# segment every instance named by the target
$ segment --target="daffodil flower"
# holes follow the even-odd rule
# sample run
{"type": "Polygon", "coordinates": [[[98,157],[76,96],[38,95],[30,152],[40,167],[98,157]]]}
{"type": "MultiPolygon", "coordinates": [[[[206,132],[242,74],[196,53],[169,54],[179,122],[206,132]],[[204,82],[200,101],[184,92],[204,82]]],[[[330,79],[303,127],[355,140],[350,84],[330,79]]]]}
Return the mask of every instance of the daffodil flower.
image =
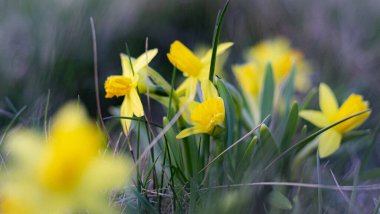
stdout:
{"type": "MultiPolygon", "coordinates": [[[[322,128],[332,124],[352,115],[369,109],[367,101],[364,101],[361,95],[353,94],[350,95],[340,108],[338,107],[338,103],[335,96],[329,87],[325,84],[321,82],[319,89],[319,103],[321,111],[309,110],[304,110],[300,112],[300,116],[318,127],[322,128]]],[[[343,134],[348,132],[361,125],[369,116],[371,112],[368,112],[343,122],[321,134],[318,146],[319,157],[324,158],[334,153],[340,146],[343,134]]]]}
{"type": "Polygon", "coordinates": [[[260,95],[263,82],[262,77],[263,79],[264,72],[261,71],[255,63],[246,63],[248,64],[240,65],[235,65],[232,69],[237,80],[242,90],[249,105],[250,109],[254,116],[254,118],[259,118],[259,97],[260,95]]]}
{"type": "Polygon", "coordinates": [[[289,75],[291,71],[293,65],[295,65],[297,69],[297,73],[296,77],[295,86],[297,90],[303,92],[310,88],[311,84],[310,79],[310,67],[307,61],[304,60],[303,55],[300,51],[291,48],[289,41],[287,39],[280,37],[270,40],[266,40],[259,43],[250,49],[246,57],[248,61],[256,63],[260,70],[264,72],[267,64],[271,63],[272,65],[275,81],[277,85],[281,84],[289,75]]]}
{"type": "MultiPolygon", "coordinates": [[[[223,99],[219,97],[216,89],[212,83],[208,80],[203,80],[201,83],[201,87],[203,99],[203,102],[190,101],[186,110],[183,114],[184,119],[193,126],[189,128],[183,130],[176,136],[178,139],[186,137],[190,135],[202,133],[206,133],[212,135],[217,125],[221,125],[224,121],[225,117],[225,111],[223,99]]],[[[182,103],[185,102],[186,98],[181,98],[182,103]]]]}
{"type": "MultiPolygon", "coordinates": [[[[106,96],[104,97],[108,98],[124,96],[124,100],[121,106],[120,112],[120,116],[125,117],[132,117],[133,115],[137,117],[142,117],[144,114],[144,110],[140,98],[138,94],[137,88],[139,80],[139,74],[157,54],[158,50],[156,49],[152,49],[141,55],[136,60],[132,60],[132,66],[130,64],[128,56],[124,54],[120,54],[121,60],[122,65],[123,75],[115,75],[108,77],[105,83],[106,96]]],[[[125,134],[129,133],[128,132],[130,127],[131,121],[130,119],[122,119],[121,122],[125,134]]]]}
{"type": "MultiPolygon", "coordinates": [[[[175,41],[171,44],[170,51],[167,55],[170,62],[181,71],[182,71],[187,78],[178,88],[175,92],[180,96],[187,92],[187,96],[191,96],[195,95],[196,87],[198,82],[203,80],[208,79],[210,66],[212,55],[212,50],[210,50],[201,58],[197,57],[194,53],[179,41],[175,41]]],[[[217,55],[223,54],[227,50],[234,44],[230,42],[223,43],[218,46],[217,51],[217,55]]]]}
{"type": "Polygon", "coordinates": [[[0,192],[0,213],[72,213],[81,212],[118,213],[114,209],[109,207],[108,191],[115,189],[121,189],[127,180],[132,167],[129,161],[121,156],[105,153],[105,137],[95,123],[88,118],[85,109],[74,101],[63,107],[55,116],[49,133],[46,138],[35,131],[26,129],[13,132],[6,140],[6,148],[12,161],[8,164],[7,171],[1,172],[7,174],[2,178],[0,192]]]}

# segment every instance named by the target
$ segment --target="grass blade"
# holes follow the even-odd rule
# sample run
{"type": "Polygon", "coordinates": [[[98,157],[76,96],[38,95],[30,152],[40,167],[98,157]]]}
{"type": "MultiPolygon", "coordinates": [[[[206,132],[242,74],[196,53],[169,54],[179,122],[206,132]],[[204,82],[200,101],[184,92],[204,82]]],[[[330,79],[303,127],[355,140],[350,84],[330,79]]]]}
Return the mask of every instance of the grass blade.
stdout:
{"type": "Polygon", "coordinates": [[[215,69],[216,59],[217,47],[219,43],[220,34],[222,25],[224,18],[226,12],[229,4],[229,0],[227,0],[222,10],[223,11],[219,11],[217,18],[213,36],[212,51],[212,56],[210,66],[209,79],[212,83],[213,81],[213,80],[215,69]]]}

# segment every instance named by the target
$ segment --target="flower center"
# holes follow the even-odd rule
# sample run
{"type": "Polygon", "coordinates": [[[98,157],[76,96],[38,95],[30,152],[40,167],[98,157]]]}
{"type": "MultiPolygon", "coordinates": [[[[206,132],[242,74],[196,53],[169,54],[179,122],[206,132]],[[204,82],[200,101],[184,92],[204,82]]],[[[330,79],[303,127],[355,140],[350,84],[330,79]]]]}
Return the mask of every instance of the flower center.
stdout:
{"type": "Polygon", "coordinates": [[[107,78],[106,83],[105,81],[106,98],[112,98],[113,96],[120,97],[118,96],[123,96],[129,93],[131,89],[136,87],[137,85],[138,77],[137,75],[133,78],[128,77],[119,75],[115,75],[107,78]]]}

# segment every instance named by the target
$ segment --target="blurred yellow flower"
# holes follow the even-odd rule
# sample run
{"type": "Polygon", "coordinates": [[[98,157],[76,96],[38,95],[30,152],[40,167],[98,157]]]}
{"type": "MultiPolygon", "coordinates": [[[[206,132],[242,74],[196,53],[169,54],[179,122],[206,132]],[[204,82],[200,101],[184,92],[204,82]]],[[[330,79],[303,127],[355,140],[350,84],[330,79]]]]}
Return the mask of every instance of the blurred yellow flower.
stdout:
{"type": "MultiPolygon", "coordinates": [[[[309,89],[311,85],[310,74],[310,67],[307,61],[303,59],[302,53],[291,48],[289,41],[281,37],[279,37],[272,40],[265,40],[250,48],[246,55],[247,63],[240,65],[234,65],[232,69],[237,81],[241,88],[249,105],[250,110],[254,117],[256,123],[258,123],[260,119],[259,104],[260,106],[261,92],[263,87],[266,69],[268,63],[271,62],[275,81],[275,94],[278,95],[280,87],[290,75],[293,65],[296,66],[295,86],[296,90],[303,92],[309,89]]],[[[281,108],[281,99],[279,103],[279,108],[281,108]]]]}
{"type": "MultiPolygon", "coordinates": [[[[170,62],[181,71],[182,71],[187,78],[178,88],[176,91],[179,96],[184,94],[186,92],[188,96],[194,95],[196,90],[197,82],[208,79],[210,66],[212,56],[212,52],[211,48],[202,58],[197,57],[195,54],[179,41],[176,40],[171,44],[170,51],[167,55],[170,62]]],[[[227,50],[234,44],[230,42],[223,43],[218,46],[217,51],[217,55],[223,54],[227,50]]]]}
{"type": "Polygon", "coordinates": [[[6,142],[7,149],[10,155],[9,163],[2,179],[0,193],[0,213],[67,213],[87,211],[91,212],[104,213],[117,212],[109,206],[108,191],[122,188],[128,178],[132,167],[127,159],[118,156],[114,157],[110,154],[104,152],[105,137],[96,125],[87,117],[85,108],[73,102],[65,105],[56,115],[47,139],[32,130],[18,130],[9,136],[6,142]]]}
{"type": "MultiPolygon", "coordinates": [[[[176,136],[178,139],[183,138],[193,134],[206,133],[212,135],[217,125],[221,125],[224,121],[225,117],[225,111],[223,99],[219,97],[216,89],[210,80],[202,80],[201,83],[201,87],[203,99],[203,103],[199,103],[195,101],[190,101],[187,109],[183,114],[184,119],[189,123],[194,126],[183,130],[176,136]]],[[[187,98],[182,98],[181,100],[183,104],[183,101],[187,98]]]]}
{"type": "Polygon", "coordinates": [[[295,84],[297,90],[303,92],[309,89],[311,85],[310,78],[310,69],[308,64],[303,58],[303,54],[299,51],[291,48],[290,44],[288,40],[282,37],[278,37],[272,40],[266,40],[256,45],[249,50],[247,56],[247,61],[256,63],[260,71],[265,72],[266,65],[271,62],[273,70],[276,85],[281,84],[288,76],[290,73],[293,65],[295,65],[297,70],[297,74],[295,84]]]}
{"type": "MultiPolygon", "coordinates": [[[[320,128],[325,127],[341,120],[349,116],[369,109],[368,102],[363,100],[362,96],[355,94],[351,94],[342,105],[339,109],[338,104],[335,96],[329,87],[325,84],[321,82],[319,89],[319,103],[321,111],[309,110],[304,110],[300,112],[300,116],[320,128]]],[[[333,153],[339,148],[343,134],[348,132],[361,125],[370,116],[370,111],[359,116],[350,119],[322,133],[319,140],[318,151],[321,158],[327,157],[333,153]]]]}
{"type": "Polygon", "coordinates": [[[263,79],[264,72],[261,71],[256,64],[252,63],[246,63],[248,64],[240,65],[235,65],[232,69],[237,80],[242,90],[249,105],[250,109],[254,116],[254,118],[258,118],[259,116],[259,110],[258,112],[259,106],[259,98],[260,96],[263,79]]]}
{"type": "MultiPolygon", "coordinates": [[[[134,115],[137,117],[142,117],[144,114],[144,110],[139,96],[137,91],[137,87],[139,79],[139,75],[142,71],[148,64],[157,54],[158,50],[156,49],[152,49],[141,55],[136,59],[131,59],[133,65],[130,65],[128,56],[124,54],[120,54],[121,60],[122,65],[123,75],[115,75],[108,77],[105,83],[106,98],[110,98],[115,97],[124,96],[124,100],[121,106],[120,112],[120,116],[125,117],[131,117],[134,115]]],[[[121,123],[125,134],[128,134],[131,122],[131,119],[122,119],[121,123]]]]}

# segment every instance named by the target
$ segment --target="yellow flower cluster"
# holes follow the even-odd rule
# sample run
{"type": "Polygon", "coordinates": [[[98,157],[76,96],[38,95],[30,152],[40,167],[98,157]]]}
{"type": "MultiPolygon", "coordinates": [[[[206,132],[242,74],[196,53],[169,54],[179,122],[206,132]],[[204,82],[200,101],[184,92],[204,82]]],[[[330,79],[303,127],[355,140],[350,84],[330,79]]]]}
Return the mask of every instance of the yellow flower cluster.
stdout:
{"type": "MultiPolygon", "coordinates": [[[[170,51],[167,55],[170,62],[182,72],[187,78],[176,90],[176,96],[180,96],[182,101],[186,98],[191,100],[186,112],[191,112],[191,118],[184,115],[188,123],[194,125],[191,129],[186,129],[176,137],[182,138],[192,134],[201,133],[207,133],[212,134],[215,126],[219,125],[224,122],[224,117],[225,113],[223,100],[219,97],[215,88],[212,83],[208,81],[210,65],[212,56],[212,49],[208,50],[203,57],[199,58],[189,49],[179,41],[175,41],[171,44],[170,51]],[[204,100],[200,103],[194,101],[197,86],[198,82],[202,82],[201,86],[204,100]]],[[[125,135],[129,133],[132,116],[140,117],[144,115],[144,111],[137,90],[139,87],[141,74],[148,64],[157,54],[157,49],[153,49],[148,51],[140,56],[135,60],[123,54],[121,56],[123,75],[108,77],[105,83],[106,98],[125,96],[120,111],[120,116],[123,117],[121,121],[125,135]]],[[[218,56],[226,52],[234,43],[227,42],[218,45],[216,56],[218,56]]]]}
{"type": "Polygon", "coordinates": [[[233,71],[238,82],[244,93],[251,108],[251,110],[255,117],[258,118],[259,112],[258,108],[266,70],[267,63],[271,63],[272,67],[277,91],[288,77],[294,65],[297,71],[296,75],[295,86],[298,91],[304,92],[309,89],[311,85],[310,76],[310,69],[307,61],[304,60],[301,52],[291,48],[289,41],[281,37],[279,37],[274,39],[261,42],[249,49],[246,55],[247,63],[233,66],[233,71]]]}
{"type": "Polygon", "coordinates": [[[109,206],[108,191],[122,188],[129,176],[132,167],[127,159],[118,155],[114,157],[104,151],[105,137],[99,129],[87,116],[84,108],[76,103],[72,102],[67,104],[56,114],[50,131],[46,137],[41,136],[38,132],[26,129],[14,131],[6,140],[6,147],[9,154],[9,163],[1,176],[0,199],[0,212],[9,214],[28,213],[63,213],[82,212],[86,211],[104,213],[112,213],[117,211],[109,206]]]}

